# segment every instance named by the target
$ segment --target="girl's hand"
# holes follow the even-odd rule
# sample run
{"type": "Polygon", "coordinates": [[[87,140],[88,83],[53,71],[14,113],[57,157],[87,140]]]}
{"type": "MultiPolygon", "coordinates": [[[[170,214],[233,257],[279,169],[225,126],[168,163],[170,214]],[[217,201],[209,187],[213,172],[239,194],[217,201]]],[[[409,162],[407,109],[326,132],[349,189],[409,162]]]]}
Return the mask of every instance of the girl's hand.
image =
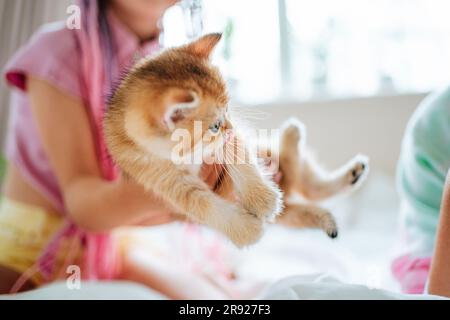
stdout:
{"type": "Polygon", "coordinates": [[[123,195],[123,201],[136,203],[140,203],[141,213],[136,215],[130,225],[143,226],[151,226],[164,224],[185,219],[183,215],[175,213],[175,209],[158,197],[150,192],[145,190],[142,186],[133,180],[121,175],[115,182],[121,191],[119,193],[123,195]]]}
{"type": "MultiPolygon", "coordinates": [[[[223,174],[224,169],[223,165],[219,164],[211,164],[213,165],[204,164],[201,169],[200,176],[209,186],[212,189],[214,189],[221,174],[223,174]]],[[[281,181],[282,175],[281,171],[279,170],[279,166],[277,160],[271,159],[267,161],[265,160],[263,164],[272,175],[272,179],[277,185],[281,181]]]]}
{"type": "MultiPolygon", "coordinates": [[[[131,198],[135,198],[135,200],[142,198],[140,201],[148,201],[153,208],[146,214],[141,216],[135,223],[135,225],[146,226],[153,226],[180,221],[188,221],[188,218],[183,214],[177,213],[176,210],[168,205],[161,205],[162,201],[157,201],[157,199],[148,192],[144,191],[143,187],[128,179],[121,177],[118,182],[122,185],[127,194],[128,192],[131,198]],[[160,204],[159,210],[153,210],[156,208],[153,207],[155,202],[160,204]]],[[[204,164],[201,169],[200,174],[201,179],[205,181],[212,190],[213,190],[217,183],[220,176],[224,171],[223,165],[219,164],[204,164]]],[[[273,168],[274,162],[269,163],[269,170],[274,172],[272,179],[277,183],[279,183],[281,176],[281,172],[273,168]]]]}
{"type": "Polygon", "coordinates": [[[265,167],[267,172],[271,175],[271,179],[277,184],[279,184],[282,178],[282,173],[279,169],[279,160],[274,158],[268,157],[264,158],[260,158],[261,164],[265,167]]]}
{"type": "MultiPolygon", "coordinates": [[[[175,211],[168,206],[164,207],[161,207],[159,211],[152,210],[135,221],[134,225],[141,226],[155,226],[178,221],[187,221],[187,217],[185,215],[176,213],[175,211]]],[[[155,200],[155,199],[139,185],[132,180],[120,177],[118,182],[131,197],[135,198],[136,201],[141,197],[143,202],[147,198],[151,199],[152,204],[155,200]]],[[[206,164],[201,167],[200,176],[208,185],[212,189],[214,188],[223,170],[223,166],[218,164],[208,165],[206,164]]]]}
{"type": "Polygon", "coordinates": [[[203,164],[201,169],[200,174],[201,179],[205,181],[211,189],[214,189],[217,183],[220,176],[223,172],[224,169],[222,164],[213,164],[211,165],[207,164],[203,164]]]}

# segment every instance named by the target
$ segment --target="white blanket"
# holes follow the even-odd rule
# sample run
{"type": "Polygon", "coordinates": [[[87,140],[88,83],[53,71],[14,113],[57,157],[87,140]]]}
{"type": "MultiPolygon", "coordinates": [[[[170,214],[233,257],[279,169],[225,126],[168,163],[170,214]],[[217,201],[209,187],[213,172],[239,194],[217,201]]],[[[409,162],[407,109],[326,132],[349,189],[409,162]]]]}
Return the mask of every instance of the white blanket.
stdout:
{"type": "MultiPolygon", "coordinates": [[[[370,300],[381,299],[385,300],[414,299],[443,299],[439,297],[428,295],[407,295],[385,290],[374,289],[361,285],[344,284],[331,277],[323,275],[311,275],[307,276],[296,276],[283,279],[271,285],[255,299],[269,300],[305,300],[318,299],[322,300],[331,299],[337,299],[341,300],[345,299],[370,300]]],[[[83,283],[80,289],[69,289],[64,282],[60,282],[21,294],[4,296],[0,296],[0,299],[58,299],[69,300],[92,299],[127,299],[146,300],[165,299],[165,297],[141,285],[127,282],[113,281],[109,282],[97,282],[83,283]]]]}
{"type": "Polygon", "coordinates": [[[295,276],[283,279],[271,286],[263,293],[258,297],[259,299],[282,300],[405,300],[422,299],[443,299],[442,297],[427,295],[408,295],[386,290],[371,288],[366,286],[353,284],[345,284],[331,277],[324,275],[311,275],[309,276],[295,276]]]}

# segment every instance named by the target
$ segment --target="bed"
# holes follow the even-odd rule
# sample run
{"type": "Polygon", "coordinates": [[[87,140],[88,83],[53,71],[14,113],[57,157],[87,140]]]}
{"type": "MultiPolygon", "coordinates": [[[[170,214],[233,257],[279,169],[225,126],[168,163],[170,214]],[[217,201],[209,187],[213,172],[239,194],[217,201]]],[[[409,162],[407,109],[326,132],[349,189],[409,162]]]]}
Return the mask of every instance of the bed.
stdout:
{"type": "MultiPolygon", "coordinates": [[[[364,187],[350,196],[335,198],[323,204],[335,213],[340,227],[338,239],[330,240],[322,231],[306,230],[300,231],[287,229],[277,226],[271,226],[261,241],[252,247],[240,250],[228,247],[229,261],[236,267],[237,273],[240,277],[262,281],[268,284],[256,298],[263,299],[438,299],[432,296],[413,296],[401,294],[389,270],[390,261],[395,252],[398,211],[398,203],[393,178],[377,173],[372,173],[364,187]]],[[[164,299],[164,297],[140,285],[124,282],[103,282],[83,283],[81,290],[68,290],[63,282],[13,296],[3,296],[4,299],[47,299],[55,298],[64,299],[164,299]]],[[[178,236],[183,227],[176,224],[141,231],[151,242],[160,244],[160,250],[187,250],[178,236]]]]}

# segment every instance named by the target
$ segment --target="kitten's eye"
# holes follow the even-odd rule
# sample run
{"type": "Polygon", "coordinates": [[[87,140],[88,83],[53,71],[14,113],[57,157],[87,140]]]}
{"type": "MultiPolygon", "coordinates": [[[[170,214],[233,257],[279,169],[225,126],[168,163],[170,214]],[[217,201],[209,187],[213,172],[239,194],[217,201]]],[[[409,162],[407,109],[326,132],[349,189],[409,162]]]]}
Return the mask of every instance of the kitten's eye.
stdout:
{"type": "Polygon", "coordinates": [[[217,133],[219,130],[222,124],[223,123],[219,120],[214,123],[215,124],[210,125],[209,130],[214,133],[217,133]]]}

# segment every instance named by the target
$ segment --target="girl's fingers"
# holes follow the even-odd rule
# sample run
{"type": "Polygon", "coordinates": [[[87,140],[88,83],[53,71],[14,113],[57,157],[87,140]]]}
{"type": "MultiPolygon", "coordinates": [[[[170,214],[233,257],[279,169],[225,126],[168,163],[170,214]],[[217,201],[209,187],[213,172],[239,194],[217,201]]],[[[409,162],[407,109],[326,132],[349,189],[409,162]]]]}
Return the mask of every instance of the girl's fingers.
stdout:
{"type": "Polygon", "coordinates": [[[223,166],[219,164],[214,164],[210,165],[204,164],[202,167],[201,171],[200,176],[210,187],[210,188],[214,188],[223,170],[223,166]]]}
{"type": "Polygon", "coordinates": [[[278,171],[273,177],[274,182],[278,184],[280,183],[282,176],[282,175],[281,171],[278,171]]]}

